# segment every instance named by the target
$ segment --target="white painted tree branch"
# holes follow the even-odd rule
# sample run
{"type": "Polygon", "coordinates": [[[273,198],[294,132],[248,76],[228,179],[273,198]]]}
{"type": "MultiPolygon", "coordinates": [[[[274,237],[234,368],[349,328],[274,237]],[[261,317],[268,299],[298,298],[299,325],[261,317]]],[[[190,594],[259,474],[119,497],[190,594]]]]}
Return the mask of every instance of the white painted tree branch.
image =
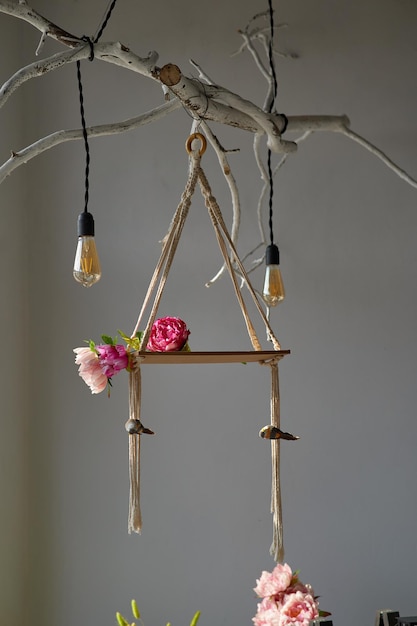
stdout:
{"type": "Polygon", "coordinates": [[[401,168],[383,152],[366,139],[350,130],[349,128],[345,127],[346,128],[341,128],[339,132],[350,139],[354,141],[369,151],[375,156],[380,159],[383,163],[403,180],[413,187],[417,189],[417,180],[411,177],[406,171],[401,168]]]}
{"type": "MultiPolygon", "coordinates": [[[[296,148],[295,143],[281,140],[281,132],[284,127],[285,121],[282,115],[270,115],[249,101],[244,99],[221,86],[209,84],[202,84],[200,80],[184,77],[177,65],[169,64],[159,70],[159,78],[196,118],[233,126],[250,132],[267,134],[268,145],[274,152],[293,152],[296,148]]],[[[196,63],[192,62],[194,66],[198,68],[196,63]]]]}
{"type": "MultiPolygon", "coordinates": [[[[202,121],[201,126],[208,139],[216,153],[224,175],[229,188],[232,202],[232,213],[233,217],[231,231],[231,239],[234,245],[237,243],[240,225],[241,211],[241,207],[239,193],[237,185],[226,156],[226,151],[221,145],[217,138],[206,123],[202,121]]],[[[207,282],[205,286],[209,287],[224,273],[226,266],[224,263],[214,278],[207,282]]]]}
{"type": "Polygon", "coordinates": [[[73,47],[79,45],[80,39],[57,26],[42,16],[29,6],[25,0],[20,0],[17,2],[2,0],[0,4],[0,12],[10,15],[23,20],[29,23],[46,36],[50,37],[68,46],[73,47]]]}
{"type": "MultiPolygon", "coordinates": [[[[81,129],[63,130],[55,132],[16,152],[13,151],[10,158],[0,167],[0,183],[19,166],[26,163],[40,154],[64,142],[83,139],[83,134],[81,129]]],[[[127,132],[160,119],[169,113],[181,107],[181,103],[177,100],[173,100],[153,109],[150,111],[136,117],[121,122],[103,125],[95,126],[86,129],[89,137],[96,137],[122,133],[127,132]]]]}
{"type": "MultiPolygon", "coordinates": [[[[48,72],[56,70],[68,63],[73,63],[79,60],[89,59],[90,53],[90,46],[83,43],[78,45],[76,49],[67,50],[53,55],[42,60],[37,61],[19,70],[5,82],[0,90],[0,109],[16,89],[32,78],[41,77],[48,72]]],[[[99,43],[94,46],[94,52],[95,58],[118,65],[152,79],[157,80],[155,73],[155,65],[158,59],[158,54],[154,52],[149,53],[148,57],[144,58],[140,58],[120,43],[117,42],[113,43],[99,43]]],[[[2,11],[0,1],[0,12],[2,11]]]]}
{"type": "MultiPolygon", "coordinates": [[[[252,132],[266,134],[268,146],[271,150],[278,153],[296,151],[296,143],[282,140],[281,133],[285,127],[285,119],[282,115],[269,113],[223,87],[216,85],[210,80],[197,63],[191,60],[192,65],[198,69],[200,77],[209,84],[203,88],[206,96],[205,110],[198,113],[206,119],[218,120],[220,115],[224,123],[234,125],[252,132]],[[236,124],[228,121],[230,110],[240,112],[240,123],[236,124]],[[214,114],[210,109],[212,103],[210,96],[220,101],[216,103],[217,108],[214,114]]],[[[178,74],[175,78],[176,82],[171,88],[177,97],[184,99],[183,89],[187,89],[190,94],[188,79],[182,76],[178,67],[178,74]]],[[[202,89],[198,88],[199,94],[200,95],[202,89]]]]}
{"type": "MultiPolygon", "coordinates": [[[[90,136],[95,136],[123,132],[158,119],[177,108],[180,102],[196,119],[212,121],[233,126],[253,133],[265,135],[271,150],[285,154],[296,149],[297,143],[283,140],[280,135],[284,127],[284,117],[277,114],[269,114],[250,102],[209,80],[207,85],[198,80],[184,77],[178,68],[171,64],[162,68],[157,67],[158,54],[154,51],[144,58],[139,57],[120,42],[94,44],[94,58],[118,65],[161,83],[165,92],[173,93],[179,99],[130,120],[89,129],[90,136]],[[174,68],[174,81],[170,72],[167,68],[174,68]]],[[[24,1],[0,0],[0,12],[24,20],[41,32],[41,45],[46,37],[51,37],[70,49],[31,64],[21,69],[5,82],[0,91],[0,108],[20,85],[31,79],[57,69],[68,63],[90,58],[90,46],[80,38],[64,30],[39,14],[24,1]]],[[[287,132],[296,131],[302,133],[317,131],[339,132],[363,146],[406,182],[416,188],[417,181],[398,166],[381,151],[366,140],[349,129],[349,119],[345,116],[289,116],[287,132]]],[[[81,130],[56,132],[15,153],[0,169],[0,182],[17,167],[46,150],[62,142],[82,138],[81,130]]],[[[262,28],[250,30],[251,36],[263,39],[262,28]]],[[[250,48],[247,38],[249,31],[245,31],[244,48],[250,48]]]]}
{"type": "MultiPolygon", "coordinates": [[[[266,40],[269,35],[270,27],[265,25],[259,26],[252,26],[258,18],[263,18],[264,21],[269,21],[269,10],[257,14],[252,18],[244,30],[240,30],[238,31],[241,35],[244,41],[240,47],[232,56],[236,56],[240,54],[248,47],[248,43],[258,40],[264,45],[266,40]]],[[[293,53],[285,53],[274,49],[274,54],[283,58],[298,58],[298,55],[293,53]]],[[[274,26],[276,31],[283,28],[287,28],[289,24],[281,23],[274,26]]]]}
{"type": "MultiPolygon", "coordinates": [[[[145,59],[140,58],[120,43],[100,44],[94,44],[94,57],[130,69],[155,80],[159,80],[173,92],[189,110],[193,111],[196,116],[255,132],[265,131],[272,150],[280,151],[295,150],[295,143],[281,141],[280,134],[283,124],[279,117],[267,115],[255,105],[224,88],[217,87],[208,94],[199,81],[183,77],[179,69],[173,65],[165,66],[161,71],[155,66],[158,56],[155,52],[145,59]],[[170,67],[175,69],[175,80],[171,81],[170,67]],[[216,103],[216,98],[222,101],[216,103]]],[[[42,32],[42,37],[49,36],[75,50],[57,54],[21,69],[5,83],[0,93],[0,105],[2,105],[19,86],[28,80],[59,68],[64,64],[90,57],[90,46],[71,34],[63,30],[37,13],[25,3],[17,3],[0,0],[0,11],[27,21],[42,32]]]]}

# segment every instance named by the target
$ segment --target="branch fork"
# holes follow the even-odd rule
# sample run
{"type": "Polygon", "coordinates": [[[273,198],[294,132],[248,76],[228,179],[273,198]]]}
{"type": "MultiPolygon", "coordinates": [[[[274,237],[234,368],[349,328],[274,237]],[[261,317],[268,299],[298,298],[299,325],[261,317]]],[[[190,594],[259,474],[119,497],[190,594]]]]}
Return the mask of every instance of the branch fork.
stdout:
{"type": "MultiPolygon", "coordinates": [[[[265,15],[261,13],[254,18],[245,30],[239,31],[243,39],[243,44],[237,54],[247,51],[251,54],[256,66],[267,81],[267,92],[263,108],[259,107],[224,87],[215,84],[195,61],[190,62],[199,71],[199,78],[187,78],[176,64],[171,63],[157,68],[158,53],[152,50],[147,57],[140,57],[120,42],[94,43],[94,58],[117,65],[141,75],[160,84],[164,95],[164,102],[153,109],[130,119],[87,128],[88,137],[108,135],[125,132],[158,120],[183,106],[194,120],[192,129],[201,128],[216,153],[231,194],[233,212],[232,241],[236,245],[240,219],[240,204],[238,190],[224,149],[209,127],[209,121],[238,128],[254,134],[254,155],[262,179],[265,183],[265,168],[261,155],[261,137],[265,137],[268,148],[273,152],[281,155],[281,159],[275,169],[275,174],[285,162],[288,155],[296,151],[298,144],[317,131],[337,132],[359,144],[380,160],[406,183],[417,189],[417,181],[395,163],[384,153],[366,139],[350,130],[348,116],[286,116],[267,112],[272,92],[271,78],[255,42],[266,55],[267,43],[264,28],[253,25],[254,20],[265,15]],[[286,133],[299,133],[298,139],[291,141],[281,138],[288,120],[286,133]]],[[[42,34],[35,54],[39,54],[48,36],[65,46],[65,50],[30,64],[20,69],[5,82],[0,90],[0,109],[20,86],[30,79],[40,77],[67,64],[89,58],[91,53],[90,43],[66,31],[38,13],[24,0],[0,0],[0,12],[28,22],[42,34]]],[[[0,168],[0,183],[15,169],[45,151],[63,142],[82,139],[82,129],[70,130],[60,130],[20,150],[11,150],[11,156],[0,168]]],[[[264,188],[261,192],[257,211],[261,239],[264,244],[261,209],[265,193],[264,188]]],[[[222,274],[223,267],[216,276],[209,285],[222,274]]],[[[261,244],[257,244],[252,251],[257,250],[261,244]]]]}

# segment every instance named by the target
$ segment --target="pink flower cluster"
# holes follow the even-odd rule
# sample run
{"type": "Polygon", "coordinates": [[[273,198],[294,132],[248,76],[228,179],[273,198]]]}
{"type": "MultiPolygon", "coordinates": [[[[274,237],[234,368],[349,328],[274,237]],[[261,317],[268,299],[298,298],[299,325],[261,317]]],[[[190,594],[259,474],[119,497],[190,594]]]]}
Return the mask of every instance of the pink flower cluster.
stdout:
{"type": "MultiPolygon", "coordinates": [[[[133,353],[141,349],[141,338],[143,333],[138,333],[133,337],[129,337],[121,331],[117,331],[128,347],[116,343],[116,339],[102,334],[103,344],[96,345],[93,341],[89,341],[89,347],[82,347],[73,349],[76,355],[75,362],[79,367],[79,374],[94,394],[102,392],[111,382],[112,377],[123,369],[128,369],[131,364],[129,353],[133,353]]],[[[187,342],[190,333],[185,323],[178,317],[164,317],[156,320],[151,329],[147,350],[154,352],[161,352],[189,350],[187,342]]]]}
{"type": "Polygon", "coordinates": [[[303,584],[298,578],[297,574],[293,572],[288,564],[278,564],[272,572],[263,571],[254,590],[261,599],[257,607],[257,613],[253,620],[255,626],[308,626],[309,622],[319,617],[318,605],[311,586],[303,584]]]}
{"type": "Polygon", "coordinates": [[[186,324],[180,318],[174,317],[165,317],[156,320],[152,326],[147,346],[147,351],[158,352],[180,351],[184,349],[187,343],[190,332],[187,328],[186,324]]]}
{"type": "Polygon", "coordinates": [[[122,345],[118,344],[114,345],[102,344],[95,346],[98,354],[100,365],[105,375],[110,378],[120,371],[127,368],[129,360],[126,348],[122,345]]]}
{"type": "Polygon", "coordinates": [[[79,367],[79,374],[94,394],[102,392],[106,387],[113,376],[118,372],[128,367],[129,361],[127,350],[123,345],[115,345],[101,344],[95,346],[95,350],[90,347],[74,348],[76,355],[75,362],[79,367]]]}

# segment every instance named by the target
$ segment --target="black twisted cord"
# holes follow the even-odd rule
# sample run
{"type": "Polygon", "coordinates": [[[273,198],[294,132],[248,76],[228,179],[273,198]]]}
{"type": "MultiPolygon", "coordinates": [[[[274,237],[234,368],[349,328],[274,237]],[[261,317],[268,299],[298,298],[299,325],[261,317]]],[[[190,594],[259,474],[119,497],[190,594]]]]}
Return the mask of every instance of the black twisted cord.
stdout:
{"type": "Polygon", "coordinates": [[[85,178],[85,202],[84,211],[87,212],[88,210],[89,192],[89,181],[90,159],[90,154],[88,138],[87,134],[84,107],[83,89],[82,85],[81,74],[80,62],[78,59],[76,63],[77,69],[77,75],[79,91],[79,96],[81,117],[82,129],[83,136],[86,155],[85,178]]]}
{"type": "MultiPolygon", "coordinates": [[[[277,87],[278,87],[273,54],[274,26],[274,13],[272,5],[272,0],[268,0],[269,12],[270,35],[269,39],[268,52],[270,69],[272,80],[272,96],[269,105],[268,112],[271,114],[275,104],[277,93],[277,87]]],[[[273,177],[271,161],[272,154],[270,149],[268,148],[267,162],[269,182],[269,223],[270,244],[274,245],[273,220],[273,177]]]]}
{"type": "Polygon", "coordinates": [[[272,150],[268,149],[267,164],[268,169],[269,185],[269,222],[268,220],[270,239],[270,244],[273,245],[274,243],[273,220],[273,195],[274,191],[273,186],[273,176],[271,162],[271,151],[272,150]]]}
{"type": "Polygon", "coordinates": [[[273,53],[274,26],[274,13],[272,5],[272,0],[268,0],[269,11],[269,15],[270,35],[268,47],[268,53],[270,69],[272,80],[272,91],[273,91],[268,110],[269,113],[271,113],[273,109],[276,99],[278,86],[273,53]]]}
{"type": "MultiPolygon", "coordinates": [[[[79,96],[82,131],[86,156],[85,177],[85,197],[84,212],[88,212],[89,192],[90,155],[88,136],[86,126],[83,90],[81,74],[81,64],[79,60],[76,61],[79,96]]],[[[117,0],[112,0],[102,24],[94,40],[84,35],[81,40],[89,44],[90,50],[89,61],[94,61],[94,44],[98,42],[102,35],[107,25],[117,0]]]]}
{"type": "Polygon", "coordinates": [[[94,39],[94,43],[97,43],[101,37],[103,33],[103,32],[107,25],[112,13],[117,1],[118,0],[112,0],[104,20],[97,34],[94,39]]]}

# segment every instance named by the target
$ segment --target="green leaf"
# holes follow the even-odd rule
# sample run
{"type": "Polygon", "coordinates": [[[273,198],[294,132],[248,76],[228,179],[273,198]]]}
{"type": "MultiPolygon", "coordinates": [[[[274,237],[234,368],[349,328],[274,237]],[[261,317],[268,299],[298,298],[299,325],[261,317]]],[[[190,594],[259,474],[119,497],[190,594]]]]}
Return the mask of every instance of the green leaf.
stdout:
{"type": "Polygon", "coordinates": [[[137,336],[133,337],[128,336],[120,330],[118,330],[118,332],[120,336],[125,342],[129,348],[133,351],[138,351],[140,347],[140,340],[137,336]]]}
{"type": "Polygon", "coordinates": [[[89,340],[88,342],[89,344],[90,350],[94,351],[92,352],[98,352],[96,351],[95,342],[93,340],[89,340]]]}
{"type": "Polygon", "coordinates": [[[133,616],[137,619],[140,619],[140,613],[136,600],[132,599],[131,603],[131,607],[133,616]]]}
{"type": "Polygon", "coordinates": [[[102,335],[101,337],[104,343],[108,345],[115,345],[115,342],[112,337],[106,335],[102,335]]]}
{"type": "Polygon", "coordinates": [[[127,343],[130,341],[130,337],[125,334],[124,332],[119,329],[117,331],[121,338],[127,343]]]}
{"type": "Polygon", "coordinates": [[[129,624],[125,618],[118,612],[116,614],[116,618],[119,625],[120,626],[129,626],[129,624]]]}
{"type": "Polygon", "coordinates": [[[201,611],[197,611],[193,617],[190,623],[190,626],[196,626],[198,621],[201,614],[201,611]]]}

